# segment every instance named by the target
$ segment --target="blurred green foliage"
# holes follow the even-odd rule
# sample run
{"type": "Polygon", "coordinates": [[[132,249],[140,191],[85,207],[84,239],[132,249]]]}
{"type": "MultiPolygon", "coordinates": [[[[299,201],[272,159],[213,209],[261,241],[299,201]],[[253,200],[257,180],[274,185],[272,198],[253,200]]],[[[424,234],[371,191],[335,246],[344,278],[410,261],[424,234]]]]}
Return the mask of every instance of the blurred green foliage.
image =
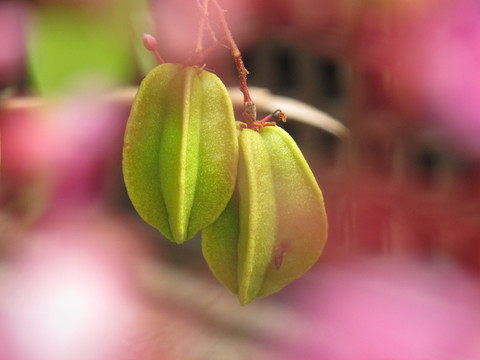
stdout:
{"type": "Polygon", "coordinates": [[[152,24],[145,20],[143,27],[133,22],[134,17],[142,16],[148,18],[145,1],[139,1],[135,3],[117,2],[115,7],[100,10],[91,8],[57,7],[42,7],[37,9],[30,33],[28,47],[28,62],[31,79],[34,89],[43,95],[58,94],[74,90],[79,86],[100,85],[118,85],[132,83],[136,74],[136,59],[142,67],[151,69],[152,63],[145,59],[150,55],[144,48],[139,48],[135,43],[142,44],[141,33],[149,30],[152,24]]]}

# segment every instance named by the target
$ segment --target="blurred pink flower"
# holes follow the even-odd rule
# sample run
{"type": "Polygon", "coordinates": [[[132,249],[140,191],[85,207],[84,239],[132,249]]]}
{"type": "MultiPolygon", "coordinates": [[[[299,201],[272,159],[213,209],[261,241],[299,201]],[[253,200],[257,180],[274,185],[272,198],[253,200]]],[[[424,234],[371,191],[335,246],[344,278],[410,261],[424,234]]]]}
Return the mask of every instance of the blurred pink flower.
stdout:
{"type": "Polygon", "coordinates": [[[82,211],[61,214],[53,221],[41,224],[22,237],[3,260],[2,284],[0,291],[2,306],[0,329],[0,346],[7,343],[9,347],[0,347],[0,358],[14,360],[61,360],[65,359],[92,360],[106,360],[115,359],[129,349],[123,346],[136,330],[131,325],[138,315],[138,305],[143,292],[138,280],[140,266],[159,255],[150,246],[142,232],[127,219],[108,215],[103,211],[82,211]]]}
{"type": "Polygon", "coordinates": [[[391,360],[458,359],[472,360],[480,358],[478,339],[480,335],[480,298],[479,281],[455,266],[444,264],[424,264],[413,259],[384,257],[359,260],[329,266],[325,264],[322,269],[311,273],[298,282],[290,298],[303,314],[304,326],[299,328],[297,342],[290,346],[281,347],[288,359],[361,360],[387,359],[391,360]]]}
{"type": "MultiPolygon", "coordinates": [[[[186,0],[153,0],[152,5],[152,14],[155,21],[157,33],[155,35],[159,43],[159,52],[167,62],[186,62],[195,52],[201,15],[201,11],[196,1],[186,0]]],[[[242,1],[227,0],[218,2],[225,11],[226,18],[235,40],[240,47],[258,41],[265,29],[262,23],[266,20],[261,18],[263,12],[259,10],[264,8],[265,1],[246,0],[242,1]]],[[[225,35],[218,19],[218,14],[215,7],[210,3],[208,14],[212,30],[215,34],[217,40],[221,40],[225,35]]],[[[211,35],[211,31],[206,26],[203,38],[203,48],[205,49],[215,43],[211,35]]],[[[230,51],[220,48],[214,55],[224,55],[222,59],[228,59],[230,51]]],[[[199,0],[198,4],[203,3],[199,0]]]]}
{"type": "Polygon", "coordinates": [[[446,0],[435,2],[423,1],[421,5],[415,4],[392,6],[393,11],[388,14],[373,8],[365,12],[356,47],[357,57],[357,65],[367,70],[382,73],[382,79],[388,78],[395,87],[394,100],[404,110],[411,111],[424,122],[436,126],[449,136],[458,147],[473,151],[478,156],[480,151],[480,84],[480,4],[474,0],[465,0],[451,1],[446,0]]]}
{"type": "Polygon", "coordinates": [[[27,110],[6,112],[2,117],[1,125],[2,137],[2,164],[5,176],[17,179],[22,183],[37,183],[41,186],[47,184],[43,191],[51,192],[51,202],[76,202],[94,199],[98,196],[103,183],[102,179],[110,169],[106,166],[112,158],[118,159],[116,152],[120,147],[124,124],[127,114],[124,107],[93,98],[77,97],[53,104],[27,110]]]}

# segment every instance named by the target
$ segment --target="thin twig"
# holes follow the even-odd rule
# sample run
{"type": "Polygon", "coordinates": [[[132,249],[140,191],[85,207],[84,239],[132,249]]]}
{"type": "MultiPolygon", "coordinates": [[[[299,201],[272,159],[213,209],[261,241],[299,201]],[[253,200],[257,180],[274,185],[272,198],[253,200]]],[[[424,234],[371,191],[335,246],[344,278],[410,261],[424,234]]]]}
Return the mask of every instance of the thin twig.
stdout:
{"type": "MultiPolygon", "coordinates": [[[[257,100],[258,107],[260,111],[267,113],[273,112],[281,106],[283,110],[289,114],[289,119],[295,121],[301,122],[307,125],[316,127],[332,134],[342,139],[349,138],[349,130],[339,121],[318,109],[293,98],[274,95],[267,89],[253,87],[250,90],[257,100]]],[[[2,101],[0,104],[0,114],[18,111],[35,111],[43,107],[54,106],[55,103],[39,97],[13,97],[2,101]]],[[[109,103],[131,106],[135,96],[138,91],[138,87],[132,86],[130,87],[120,88],[95,98],[95,99],[109,103]]],[[[232,102],[235,108],[239,108],[243,102],[243,96],[237,88],[228,88],[232,102]]]]}
{"type": "Polygon", "coordinates": [[[211,25],[210,21],[207,21],[206,24],[207,28],[209,31],[211,39],[213,42],[217,42],[217,40],[215,32],[211,25]]]}
{"type": "Polygon", "coordinates": [[[205,25],[208,15],[208,10],[209,0],[203,0],[203,2],[200,9],[201,13],[199,28],[197,36],[197,40],[196,51],[198,53],[202,52],[203,48],[203,40],[205,25]]]}
{"type": "Polygon", "coordinates": [[[225,18],[225,10],[222,9],[216,0],[212,0],[213,3],[218,13],[219,19],[224,32],[233,57],[235,62],[240,82],[240,89],[244,97],[244,111],[243,116],[248,128],[253,128],[256,120],[256,108],[251,98],[247,85],[247,76],[248,72],[244,65],[241,53],[234,40],[225,18]]]}
{"type": "Polygon", "coordinates": [[[196,59],[196,62],[201,63],[205,57],[206,57],[212,52],[219,47],[219,46],[224,45],[225,37],[222,38],[214,43],[197,55],[196,59]]]}

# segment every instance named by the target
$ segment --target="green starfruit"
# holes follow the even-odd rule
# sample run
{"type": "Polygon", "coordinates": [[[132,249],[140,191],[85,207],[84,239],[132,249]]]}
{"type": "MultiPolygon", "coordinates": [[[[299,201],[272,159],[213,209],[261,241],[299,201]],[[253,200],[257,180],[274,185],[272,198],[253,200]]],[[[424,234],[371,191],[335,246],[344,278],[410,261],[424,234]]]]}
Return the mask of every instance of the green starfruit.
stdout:
{"type": "Polygon", "coordinates": [[[239,159],[236,191],[225,210],[216,221],[202,231],[202,247],[204,256],[212,272],[229,290],[238,295],[240,304],[245,305],[257,298],[266,296],[278,291],[310,269],[318,259],[322,252],[327,238],[327,222],[322,193],[311,170],[294,140],[281,127],[262,127],[259,132],[244,128],[239,135],[239,159]]]}
{"type": "Polygon", "coordinates": [[[223,211],[233,193],[237,173],[238,143],[232,104],[227,90],[219,78],[214,74],[196,67],[187,67],[177,64],[165,63],[154,68],[142,81],[132,107],[125,132],[123,156],[123,174],[128,194],[136,210],[145,221],[156,228],[167,238],[180,244],[191,238],[200,230],[214,222],[223,211]]]}

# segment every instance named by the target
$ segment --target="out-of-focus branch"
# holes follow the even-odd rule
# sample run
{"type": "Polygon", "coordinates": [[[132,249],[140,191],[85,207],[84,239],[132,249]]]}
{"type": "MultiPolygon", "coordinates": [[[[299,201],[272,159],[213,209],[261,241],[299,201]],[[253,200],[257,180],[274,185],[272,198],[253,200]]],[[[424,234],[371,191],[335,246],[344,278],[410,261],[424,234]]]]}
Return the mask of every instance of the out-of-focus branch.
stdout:
{"type": "MultiPolygon", "coordinates": [[[[288,114],[288,119],[301,122],[323,130],[340,138],[348,137],[349,131],[342,123],[321,110],[293,98],[275,95],[265,88],[251,87],[250,91],[256,99],[257,108],[261,111],[267,113],[273,113],[277,108],[288,114]]],[[[38,97],[20,97],[5,100],[0,106],[0,112],[9,111],[35,109],[49,104],[46,100],[38,97]]],[[[124,87],[116,90],[104,95],[104,101],[112,102],[127,105],[132,103],[138,88],[136,87],[124,87]]],[[[228,88],[234,107],[241,108],[244,104],[243,94],[236,88],[228,88]]]]}
{"type": "MultiPolygon", "coordinates": [[[[332,134],[340,138],[345,138],[349,136],[349,130],[338,120],[326,113],[312,106],[293,98],[275,95],[271,93],[268,89],[255,87],[250,87],[250,91],[256,99],[256,105],[259,110],[268,113],[272,113],[277,109],[281,109],[284,113],[288,114],[288,120],[294,120],[316,127],[332,134]]],[[[234,106],[240,106],[242,103],[242,94],[236,89],[230,88],[229,91],[234,106]]]]}
{"type": "Polygon", "coordinates": [[[225,10],[221,8],[217,1],[218,0],[212,0],[213,5],[217,11],[220,22],[224,32],[236,66],[240,83],[240,90],[243,95],[243,104],[244,108],[243,117],[247,125],[247,127],[253,129],[256,118],[256,106],[252,100],[247,84],[247,78],[248,72],[244,65],[241,53],[233,38],[225,17],[225,10]]]}

